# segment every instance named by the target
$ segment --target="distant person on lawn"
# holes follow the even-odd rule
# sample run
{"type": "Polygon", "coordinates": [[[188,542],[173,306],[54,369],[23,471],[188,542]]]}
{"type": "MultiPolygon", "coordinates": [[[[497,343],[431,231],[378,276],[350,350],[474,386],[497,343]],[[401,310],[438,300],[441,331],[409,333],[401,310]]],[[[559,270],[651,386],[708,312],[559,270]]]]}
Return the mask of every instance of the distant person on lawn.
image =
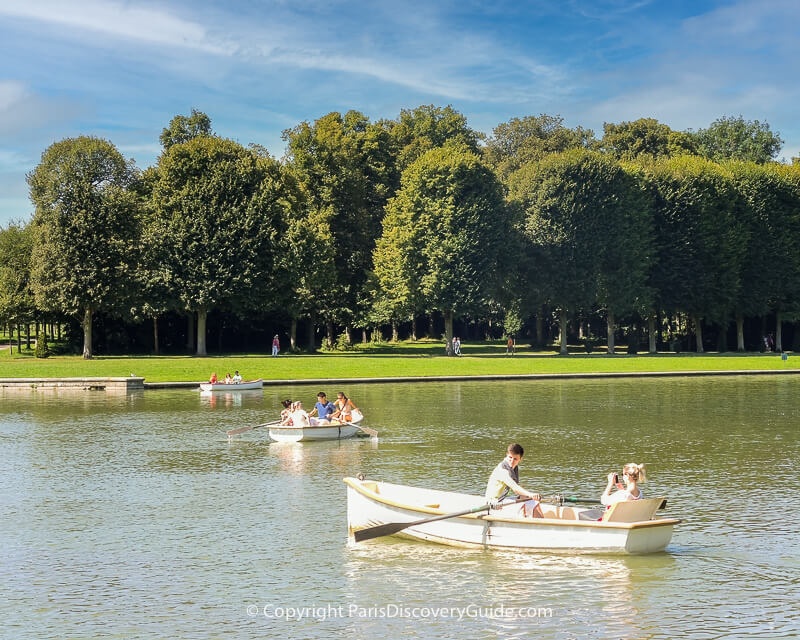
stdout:
{"type": "Polygon", "coordinates": [[[278,334],[275,334],[275,335],[272,342],[272,356],[274,357],[278,355],[280,348],[280,343],[278,334]]]}

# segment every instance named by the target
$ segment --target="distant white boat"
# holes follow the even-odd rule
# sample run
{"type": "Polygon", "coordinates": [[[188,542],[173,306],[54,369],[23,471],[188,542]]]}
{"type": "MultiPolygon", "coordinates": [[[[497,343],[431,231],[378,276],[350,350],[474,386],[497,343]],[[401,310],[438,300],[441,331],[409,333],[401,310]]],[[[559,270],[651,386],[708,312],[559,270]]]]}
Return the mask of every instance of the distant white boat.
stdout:
{"type": "Polygon", "coordinates": [[[254,389],[261,389],[263,386],[263,379],[256,379],[258,380],[244,381],[238,384],[212,383],[201,383],[199,388],[203,391],[238,391],[254,389]]]}
{"type": "Polygon", "coordinates": [[[311,418],[311,426],[296,427],[291,425],[275,425],[270,427],[269,435],[272,440],[279,442],[293,442],[323,440],[336,440],[352,437],[361,430],[356,425],[364,419],[360,411],[354,410],[350,424],[335,422],[320,424],[316,418],[311,418]]]}
{"type": "MultiPolygon", "coordinates": [[[[662,551],[671,540],[674,526],[681,520],[669,518],[652,519],[664,498],[653,498],[617,503],[603,513],[602,520],[582,520],[579,515],[591,509],[541,504],[545,518],[525,518],[519,515],[519,506],[511,505],[503,509],[479,512],[408,527],[396,535],[459,547],[479,549],[548,550],[576,550],[584,552],[609,552],[648,553],[662,551]]],[[[343,480],[347,485],[347,503],[348,527],[351,535],[358,530],[391,523],[411,522],[479,507],[487,502],[484,497],[359,479],[348,477],[343,480]]]]}

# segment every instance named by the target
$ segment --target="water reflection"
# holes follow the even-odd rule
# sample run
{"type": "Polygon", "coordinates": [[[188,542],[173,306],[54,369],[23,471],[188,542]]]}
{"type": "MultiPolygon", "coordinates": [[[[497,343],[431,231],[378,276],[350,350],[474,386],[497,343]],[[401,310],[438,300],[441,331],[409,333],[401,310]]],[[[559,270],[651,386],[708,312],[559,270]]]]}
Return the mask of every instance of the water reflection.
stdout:
{"type": "Polygon", "coordinates": [[[210,398],[188,390],[148,391],[119,396],[102,393],[0,393],[0,577],[9,596],[0,606],[8,637],[274,637],[433,638],[472,637],[617,638],[798,637],[800,618],[795,606],[800,594],[800,513],[797,509],[800,405],[797,380],[776,377],[749,379],[471,383],[408,385],[353,385],[342,389],[362,407],[381,438],[305,443],[270,443],[265,429],[256,429],[228,443],[225,430],[264,423],[277,415],[281,398],[312,396],[318,389],[285,387],[210,398]],[[527,447],[521,470],[522,483],[543,492],[599,496],[607,472],[630,460],[649,464],[645,494],[669,496],[668,514],[683,519],[666,553],[639,557],[471,551],[390,538],[348,548],[344,476],[357,475],[405,484],[478,493],[512,439],[527,447]],[[533,605],[552,609],[552,617],[467,617],[461,620],[363,617],[289,623],[247,617],[247,603],[435,606],[533,605]]]}

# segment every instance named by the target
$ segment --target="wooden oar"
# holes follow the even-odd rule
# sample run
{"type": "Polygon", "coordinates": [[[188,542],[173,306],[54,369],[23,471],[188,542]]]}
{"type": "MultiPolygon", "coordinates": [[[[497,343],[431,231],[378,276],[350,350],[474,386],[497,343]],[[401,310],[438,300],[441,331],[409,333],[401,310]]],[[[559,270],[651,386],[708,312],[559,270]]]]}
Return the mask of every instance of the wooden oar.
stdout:
{"type": "Polygon", "coordinates": [[[341,425],[348,425],[353,426],[357,428],[366,433],[372,437],[378,437],[378,431],[374,429],[362,426],[356,423],[350,422],[342,422],[341,425]]]}
{"type": "MultiPolygon", "coordinates": [[[[568,496],[554,495],[556,496],[544,497],[541,502],[554,504],[573,503],[599,505],[603,503],[599,500],[595,499],[580,498],[573,496],[568,496]]],[[[667,500],[664,499],[658,509],[665,509],[667,505],[667,500]]]]}
{"type": "MultiPolygon", "coordinates": [[[[359,542],[379,537],[392,535],[409,527],[480,512],[487,511],[492,508],[490,504],[485,504],[480,506],[462,511],[433,517],[410,522],[394,523],[390,523],[359,530],[354,533],[355,542],[359,542]]],[[[499,509],[512,504],[526,501],[530,498],[521,498],[516,501],[497,505],[495,508],[499,509]]]]}
{"type": "Polygon", "coordinates": [[[280,424],[281,420],[277,420],[271,422],[250,426],[230,430],[226,432],[229,437],[231,436],[240,434],[258,428],[266,426],[272,426],[280,424]]]}

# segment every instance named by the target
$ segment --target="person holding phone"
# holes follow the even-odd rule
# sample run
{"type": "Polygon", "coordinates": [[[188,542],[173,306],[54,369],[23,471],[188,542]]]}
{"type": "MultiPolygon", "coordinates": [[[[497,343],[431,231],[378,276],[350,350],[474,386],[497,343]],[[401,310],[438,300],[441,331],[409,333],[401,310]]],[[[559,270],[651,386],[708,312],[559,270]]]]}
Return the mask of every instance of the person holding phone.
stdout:
{"type": "Polygon", "coordinates": [[[641,490],[638,486],[638,482],[645,482],[645,473],[644,464],[628,463],[623,467],[622,478],[625,484],[624,489],[618,473],[613,472],[608,474],[608,483],[606,488],[601,497],[601,504],[609,506],[622,501],[637,500],[642,499],[643,495],[641,490]],[[612,494],[612,489],[616,487],[617,491],[612,494]]]}

